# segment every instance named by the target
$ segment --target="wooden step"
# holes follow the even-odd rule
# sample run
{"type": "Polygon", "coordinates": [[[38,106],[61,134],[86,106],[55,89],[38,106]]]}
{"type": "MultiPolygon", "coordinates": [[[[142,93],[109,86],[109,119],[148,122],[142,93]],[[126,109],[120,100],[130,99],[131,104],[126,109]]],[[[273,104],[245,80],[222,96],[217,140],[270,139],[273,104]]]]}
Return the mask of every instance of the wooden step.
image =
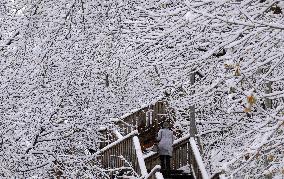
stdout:
{"type": "Polygon", "coordinates": [[[186,173],[185,174],[183,170],[173,170],[167,171],[165,170],[161,170],[161,172],[163,175],[165,179],[194,179],[194,177],[190,174],[186,173]]]}
{"type": "Polygon", "coordinates": [[[161,170],[161,173],[166,174],[176,175],[180,175],[184,174],[184,171],[182,170],[168,170],[170,171],[166,170],[161,170]]]}
{"type": "Polygon", "coordinates": [[[173,175],[169,176],[164,176],[164,179],[193,179],[195,178],[191,175],[173,175]]]}

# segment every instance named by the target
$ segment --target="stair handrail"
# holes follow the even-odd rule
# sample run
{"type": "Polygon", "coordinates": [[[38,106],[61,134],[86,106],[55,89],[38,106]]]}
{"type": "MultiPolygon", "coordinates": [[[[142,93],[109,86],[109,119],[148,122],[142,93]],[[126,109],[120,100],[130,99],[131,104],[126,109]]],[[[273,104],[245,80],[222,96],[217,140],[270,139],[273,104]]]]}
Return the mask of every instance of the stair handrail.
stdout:
{"type": "Polygon", "coordinates": [[[143,156],[143,155],[140,144],[139,140],[137,136],[133,136],[133,143],[136,151],[136,155],[138,162],[139,166],[142,176],[146,176],[148,174],[145,163],[143,156]]]}
{"type": "MultiPolygon", "coordinates": [[[[190,137],[190,133],[186,135],[181,138],[175,140],[173,146],[174,150],[172,158],[175,160],[175,157],[180,157],[180,152],[176,151],[179,150],[185,152],[185,151],[189,152],[183,156],[186,158],[187,162],[191,167],[192,171],[192,173],[195,177],[196,178],[200,179],[200,178],[204,179],[208,179],[210,178],[206,169],[197,145],[194,137],[190,137]]],[[[150,152],[149,154],[144,155],[144,159],[147,165],[146,165],[148,170],[149,169],[155,166],[157,162],[156,160],[160,160],[158,158],[158,153],[154,152],[150,152]]],[[[174,164],[174,160],[172,164],[177,170],[180,166],[179,165],[185,163],[184,158],[182,161],[175,163],[174,164]]]]}
{"type": "Polygon", "coordinates": [[[124,136],[113,142],[107,145],[101,149],[97,152],[96,151],[95,156],[100,154],[107,150],[108,149],[122,142],[126,139],[130,137],[134,136],[138,134],[138,132],[139,131],[135,130],[133,131],[125,136],[124,136]]]}
{"type": "MultiPolygon", "coordinates": [[[[142,177],[144,177],[148,175],[148,174],[143,156],[139,140],[138,136],[138,132],[139,131],[135,130],[125,136],[119,136],[118,140],[115,141],[109,144],[103,148],[99,151],[95,153],[95,156],[102,156],[102,159],[107,159],[105,160],[109,161],[109,155],[111,152],[109,151],[112,151],[112,154],[115,148],[119,148],[118,151],[119,152],[121,153],[123,150],[121,146],[121,145],[124,146],[126,142],[135,152],[130,155],[134,157],[133,159],[131,156],[131,160],[132,166],[135,172],[142,177]],[[132,155],[135,154],[134,156],[132,155]]],[[[106,162],[102,164],[108,164],[105,166],[109,166],[109,164],[110,163],[106,162]]],[[[115,164],[117,165],[121,165],[121,163],[119,164],[115,164]]]]}
{"type": "MultiPolygon", "coordinates": [[[[138,172],[140,172],[140,168],[137,164],[136,150],[134,148],[133,137],[137,135],[138,131],[136,130],[120,138],[104,147],[94,154],[96,158],[96,160],[100,160],[102,165],[105,169],[110,168],[120,168],[124,166],[125,162],[126,161],[118,160],[120,157],[113,159],[113,155],[123,156],[123,158],[126,157],[130,162],[132,168],[138,175],[142,174],[138,172]],[[123,155],[126,154],[126,156],[123,155]]],[[[110,172],[112,171],[108,169],[110,172]]]]}
{"type": "Polygon", "coordinates": [[[200,171],[203,179],[209,179],[209,176],[207,172],[204,164],[200,153],[196,143],[194,139],[194,137],[190,137],[189,141],[190,141],[191,148],[193,152],[195,158],[200,171]]]}

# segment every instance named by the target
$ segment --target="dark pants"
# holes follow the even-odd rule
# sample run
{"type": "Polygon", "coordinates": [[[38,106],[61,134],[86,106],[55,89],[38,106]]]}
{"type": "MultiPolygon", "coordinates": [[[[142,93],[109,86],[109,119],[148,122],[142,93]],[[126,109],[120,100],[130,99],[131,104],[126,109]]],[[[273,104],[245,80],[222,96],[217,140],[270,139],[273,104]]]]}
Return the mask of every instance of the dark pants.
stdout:
{"type": "Polygon", "coordinates": [[[170,169],[170,158],[172,158],[168,155],[161,155],[159,156],[161,164],[161,169],[164,170],[169,171],[170,169]]]}

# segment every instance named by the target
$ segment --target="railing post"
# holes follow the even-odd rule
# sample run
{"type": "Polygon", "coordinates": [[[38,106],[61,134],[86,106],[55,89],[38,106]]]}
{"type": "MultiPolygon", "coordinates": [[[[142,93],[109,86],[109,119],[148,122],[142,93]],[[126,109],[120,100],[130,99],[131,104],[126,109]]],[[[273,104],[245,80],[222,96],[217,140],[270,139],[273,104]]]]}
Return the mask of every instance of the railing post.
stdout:
{"type": "Polygon", "coordinates": [[[139,166],[141,173],[142,176],[146,176],[148,174],[147,171],[145,163],[142,152],[139,140],[137,136],[134,136],[133,138],[133,142],[136,152],[136,154],[139,166]]]}
{"type": "MultiPolygon", "coordinates": [[[[197,132],[195,120],[195,105],[193,105],[189,107],[190,117],[190,136],[193,137],[194,137],[197,132]]],[[[195,81],[195,72],[193,72],[190,76],[190,82],[192,86],[194,85],[195,81]]],[[[192,95],[196,92],[194,91],[193,90],[192,95]]]]}
{"type": "MultiPolygon", "coordinates": [[[[190,117],[190,136],[194,138],[197,133],[196,121],[195,116],[195,105],[193,105],[189,107],[190,117]]],[[[195,78],[196,72],[193,72],[190,76],[190,82],[192,86],[193,86],[195,82],[195,78]]],[[[200,153],[203,153],[203,150],[201,144],[200,138],[198,136],[197,141],[200,149],[200,153]]],[[[195,93],[195,91],[192,91],[192,95],[196,94],[195,93]]]]}

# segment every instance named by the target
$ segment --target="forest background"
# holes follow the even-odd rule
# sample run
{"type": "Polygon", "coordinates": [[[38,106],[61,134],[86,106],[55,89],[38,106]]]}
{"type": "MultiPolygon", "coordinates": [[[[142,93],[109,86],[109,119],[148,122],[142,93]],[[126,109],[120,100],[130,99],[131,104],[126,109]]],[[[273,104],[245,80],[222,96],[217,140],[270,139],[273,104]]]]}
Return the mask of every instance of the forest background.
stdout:
{"type": "Polygon", "coordinates": [[[162,97],[166,91],[169,95],[169,103],[176,111],[177,124],[184,132],[188,131],[188,123],[183,119],[189,107],[195,105],[197,127],[204,149],[204,159],[209,172],[224,170],[227,176],[241,175],[250,178],[272,177],[279,178],[284,175],[284,133],[284,94],[283,90],[284,78],[284,11],[284,1],[273,0],[148,0],[0,0],[0,55],[1,59],[0,74],[0,114],[0,178],[21,177],[45,178],[51,176],[55,166],[61,165],[70,177],[87,175],[93,177],[102,171],[98,165],[87,171],[83,170],[87,156],[79,152],[89,148],[97,150],[99,139],[98,126],[104,126],[114,117],[118,117],[129,111],[140,107],[162,97]],[[194,72],[201,74],[192,86],[190,78],[194,72]]]}

